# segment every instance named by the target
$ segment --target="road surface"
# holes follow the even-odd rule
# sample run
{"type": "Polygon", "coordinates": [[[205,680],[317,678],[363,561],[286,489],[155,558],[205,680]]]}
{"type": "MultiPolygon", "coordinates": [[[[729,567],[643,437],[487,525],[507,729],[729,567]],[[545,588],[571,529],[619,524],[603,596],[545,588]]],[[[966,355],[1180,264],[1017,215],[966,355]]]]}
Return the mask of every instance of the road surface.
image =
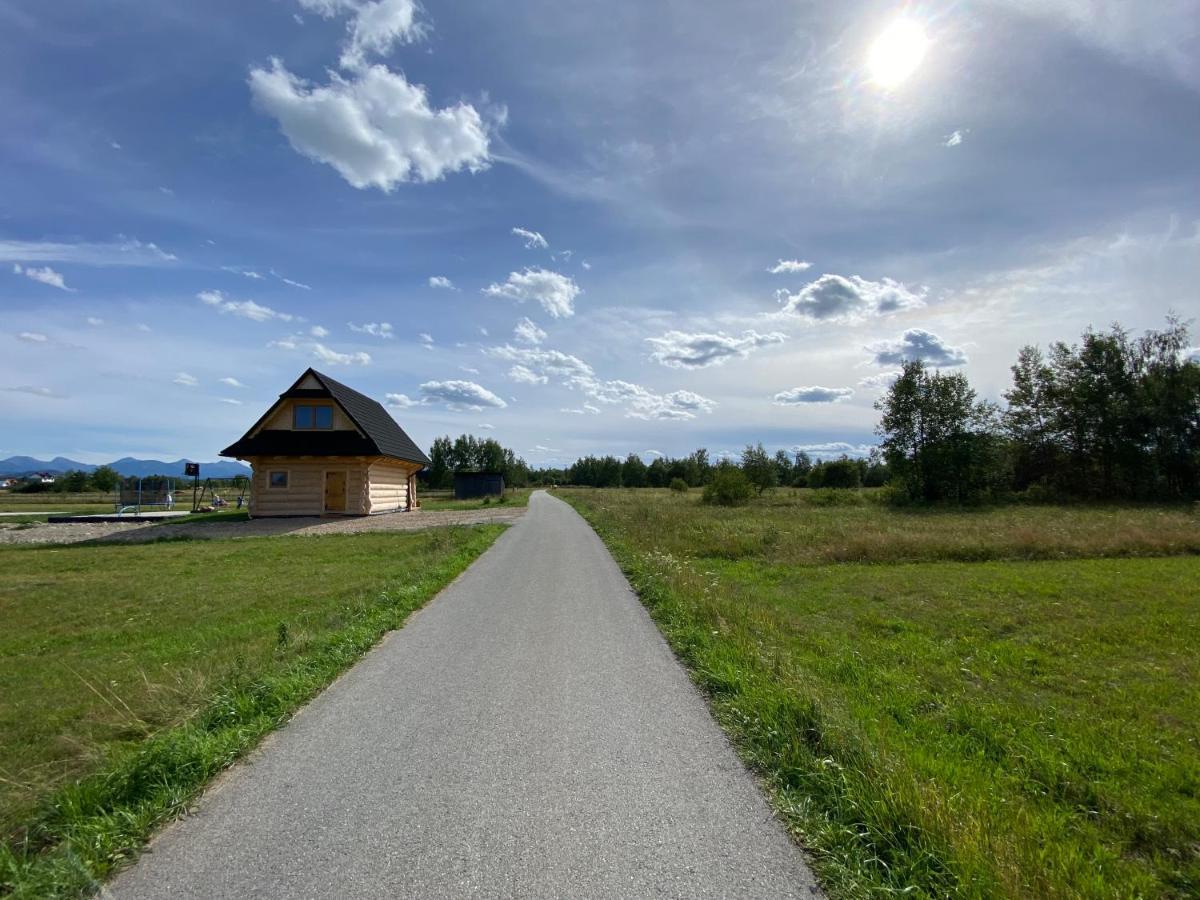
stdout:
{"type": "Polygon", "coordinates": [[[568,505],[544,493],[535,493],[528,513],[461,577],[206,793],[194,814],[165,830],[136,864],[109,886],[118,898],[493,897],[805,897],[819,894],[799,849],[791,843],[598,537],[568,505]]]}

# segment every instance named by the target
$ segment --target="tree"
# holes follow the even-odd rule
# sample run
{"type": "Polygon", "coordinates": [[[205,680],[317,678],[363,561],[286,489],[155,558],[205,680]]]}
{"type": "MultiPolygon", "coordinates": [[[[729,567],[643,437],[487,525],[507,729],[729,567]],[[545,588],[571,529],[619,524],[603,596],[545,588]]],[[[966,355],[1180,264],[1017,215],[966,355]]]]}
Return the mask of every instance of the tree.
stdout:
{"type": "Polygon", "coordinates": [[[793,463],[787,452],[783,450],[778,450],[774,457],[773,462],[776,472],[777,483],[786,486],[792,484],[794,476],[794,470],[793,463]]]}
{"type": "Polygon", "coordinates": [[[638,488],[648,486],[648,468],[638,455],[631,453],[622,465],[621,474],[621,479],[624,486],[638,488]]]}
{"type": "Polygon", "coordinates": [[[1011,370],[1013,374],[1013,387],[1003,394],[1009,405],[1003,416],[1004,429],[1012,443],[1014,454],[1014,482],[1017,490],[1023,490],[1033,484],[1046,484],[1052,477],[1056,468],[1057,448],[1054,421],[1054,405],[1057,392],[1053,369],[1047,363],[1038,347],[1026,346],[1019,351],[1018,360],[1011,370]]]}
{"type": "Polygon", "coordinates": [[[702,502],[706,504],[729,506],[738,506],[746,504],[751,498],[753,488],[743,471],[732,465],[717,466],[710,482],[705,486],[701,498],[702,502]]]}
{"type": "Polygon", "coordinates": [[[741,468],[747,480],[757,491],[760,496],[764,491],[775,487],[778,482],[776,470],[773,462],[761,442],[756,445],[747,445],[742,454],[741,461],[741,468]]]}
{"type": "Polygon", "coordinates": [[[120,482],[121,477],[111,466],[103,465],[95,469],[90,476],[90,484],[93,489],[104,493],[108,493],[116,490],[120,482]]]}
{"type": "Polygon", "coordinates": [[[794,463],[792,469],[792,478],[791,485],[798,487],[803,487],[808,486],[808,477],[813,468],[813,463],[809,454],[803,451],[797,451],[795,454],[794,463]]]}
{"type": "Polygon", "coordinates": [[[652,487],[665,487],[671,480],[666,462],[663,457],[656,457],[648,467],[647,476],[648,484],[652,487]]]}
{"type": "Polygon", "coordinates": [[[429,455],[431,463],[428,476],[428,483],[431,488],[440,489],[450,487],[452,483],[452,468],[450,462],[453,451],[453,445],[448,435],[434,439],[429,455]]]}
{"type": "Polygon", "coordinates": [[[88,474],[79,470],[69,470],[58,477],[55,482],[54,486],[54,490],[58,492],[78,493],[86,490],[88,485],[88,474]]]}

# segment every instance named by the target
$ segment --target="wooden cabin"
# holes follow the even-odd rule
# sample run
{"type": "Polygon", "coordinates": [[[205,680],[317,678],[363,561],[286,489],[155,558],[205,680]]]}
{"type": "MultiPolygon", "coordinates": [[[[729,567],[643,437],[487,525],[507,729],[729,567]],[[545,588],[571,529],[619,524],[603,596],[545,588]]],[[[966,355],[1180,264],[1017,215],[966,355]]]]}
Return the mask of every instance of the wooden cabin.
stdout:
{"type": "Polygon", "coordinates": [[[253,468],[249,512],[252,517],[339,515],[369,515],[411,509],[416,505],[416,473],[431,463],[380,403],[310,368],[294,383],[240,440],[219,454],[243,460],[253,468]]]}

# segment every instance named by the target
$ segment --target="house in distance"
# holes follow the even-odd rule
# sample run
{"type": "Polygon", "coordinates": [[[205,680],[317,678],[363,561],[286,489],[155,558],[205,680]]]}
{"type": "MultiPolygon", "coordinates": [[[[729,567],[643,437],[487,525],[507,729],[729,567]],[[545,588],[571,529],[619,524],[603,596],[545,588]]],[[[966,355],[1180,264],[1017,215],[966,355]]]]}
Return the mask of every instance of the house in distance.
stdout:
{"type": "Polygon", "coordinates": [[[252,485],[249,512],[252,517],[335,515],[366,515],[412,509],[416,502],[416,473],[431,462],[378,402],[309,367],[241,439],[219,454],[245,461],[252,467],[252,485]]]}

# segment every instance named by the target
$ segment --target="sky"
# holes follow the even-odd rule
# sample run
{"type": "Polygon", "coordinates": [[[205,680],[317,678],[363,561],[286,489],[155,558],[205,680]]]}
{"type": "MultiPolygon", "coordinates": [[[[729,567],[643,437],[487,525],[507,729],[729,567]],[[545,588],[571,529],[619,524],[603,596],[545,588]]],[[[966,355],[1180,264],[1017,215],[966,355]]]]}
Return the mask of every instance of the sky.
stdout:
{"type": "Polygon", "coordinates": [[[825,454],[863,454],[875,442],[876,402],[901,361],[914,356],[967,375],[983,397],[1000,400],[1020,346],[1061,340],[1118,321],[1137,332],[1200,310],[1200,0],[963,0],[925,3],[627,0],[598,4],[414,0],[0,1],[0,452],[101,462],[124,456],[215,460],[309,365],[380,400],[422,447],[440,434],[493,436],[535,465],[560,465],[588,453],[681,455],[703,445],[715,457],[755,442],[825,454]]]}

